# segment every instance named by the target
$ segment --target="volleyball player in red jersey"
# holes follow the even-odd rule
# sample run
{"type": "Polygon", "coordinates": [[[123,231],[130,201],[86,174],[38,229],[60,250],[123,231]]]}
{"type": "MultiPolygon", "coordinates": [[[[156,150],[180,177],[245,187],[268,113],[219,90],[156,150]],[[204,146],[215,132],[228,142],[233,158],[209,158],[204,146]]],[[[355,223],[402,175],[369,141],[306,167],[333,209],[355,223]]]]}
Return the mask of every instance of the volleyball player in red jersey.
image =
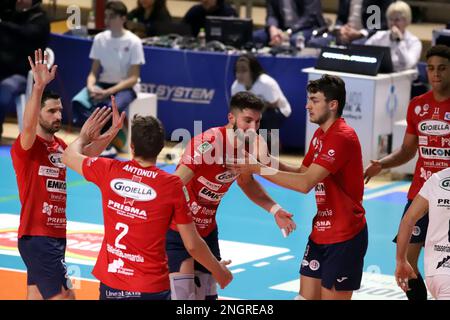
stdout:
{"type": "MultiPolygon", "coordinates": [[[[429,177],[434,173],[450,167],[450,48],[444,45],[438,45],[429,49],[426,55],[427,61],[427,75],[432,89],[426,93],[411,100],[406,116],[407,127],[401,148],[379,160],[372,160],[370,165],[365,169],[365,175],[367,182],[382,170],[399,166],[413,159],[417,151],[419,152],[412,183],[407,196],[407,203],[404,210],[403,215],[407,212],[413,200],[429,177]]],[[[418,220],[414,228],[407,251],[408,262],[413,268],[417,278],[409,279],[408,284],[409,290],[405,292],[409,300],[427,300],[427,289],[418,268],[418,261],[421,250],[425,242],[428,225],[428,213],[418,220]]]]}
{"type": "Polygon", "coordinates": [[[368,242],[368,234],[365,213],[362,203],[364,187],[361,147],[354,129],[347,125],[341,116],[345,105],[346,92],[343,80],[336,76],[324,75],[319,80],[310,81],[307,87],[308,95],[307,109],[310,117],[310,121],[319,125],[313,136],[307,153],[300,168],[285,168],[281,170],[275,170],[255,161],[232,165],[236,173],[256,173],[279,185],[305,194],[314,188],[317,206],[317,213],[313,220],[312,229],[300,269],[300,291],[296,299],[351,299],[354,290],[359,290],[362,277],[364,260],[368,242]]]}
{"type": "MultiPolygon", "coordinates": [[[[47,65],[47,54],[39,49],[35,51],[35,62],[29,56],[29,62],[33,73],[34,83],[31,96],[25,107],[23,119],[23,129],[11,148],[11,155],[18,186],[21,205],[20,223],[18,233],[18,246],[20,254],[27,268],[27,299],[74,299],[74,293],[70,288],[71,282],[67,275],[65,260],[66,234],[66,167],[61,161],[61,155],[66,146],[63,140],[54,135],[61,128],[62,104],[58,95],[51,92],[44,92],[46,85],[53,80],[57,69],[55,64],[49,72],[47,65]]],[[[82,151],[86,154],[98,155],[109,141],[107,139],[89,145],[82,151]]],[[[108,132],[113,133],[114,127],[108,132]]]]}
{"type": "MultiPolygon", "coordinates": [[[[188,145],[177,167],[175,174],[179,176],[185,185],[189,195],[189,206],[198,231],[219,261],[221,259],[218,238],[218,231],[216,221],[216,215],[221,200],[235,180],[248,198],[273,215],[278,226],[288,234],[295,229],[295,224],[292,219],[292,215],[284,210],[270,197],[259,183],[250,175],[244,175],[233,174],[226,166],[226,162],[239,158],[239,154],[243,155],[246,139],[254,138],[247,148],[257,148],[259,152],[267,152],[267,147],[261,136],[255,133],[258,129],[264,104],[261,99],[249,92],[239,92],[231,98],[227,125],[210,129],[192,139],[188,145]]],[[[167,252],[168,256],[172,290],[172,300],[192,300],[217,299],[216,283],[208,271],[200,263],[194,262],[189,253],[183,245],[177,228],[172,224],[167,237],[167,252]]]]}
{"type": "MultiPolygon", "coordinates": [[[[106,134],[99,136],[100,130],[109,118],[109,110],[97,109],[86,125],[89,130],[81,133],[78,139],[67,147],[63,155],[63,163],[84,176],[89,181],[93,182],[100,188],[102,196],[105,236],[93,272],[94,276],[100,280],[100,299],[105,300],[127,299],[134,300],[170,300],[170,285],[165,244],[165,238],[170,222],[177,226],[184,244],[192,256],[209,269],[223,289],[232,279],[232,273],[225,267],[231,261],[217,261],[205,243],[197,233],[186,201],[187,193],[180,179],[156,167],[156,159],[164,145],[164,131],[161,123],[156,118],[136,116],[133,120],[131,131],[131,142],[132,160],[124,161],[102,158],[89,158],[80,154],[83,147],[93,141],[106,138],[106,134]]],[[[125,113],[119,114],[113,97],[113,123],[122,123],[125,113]]]]}

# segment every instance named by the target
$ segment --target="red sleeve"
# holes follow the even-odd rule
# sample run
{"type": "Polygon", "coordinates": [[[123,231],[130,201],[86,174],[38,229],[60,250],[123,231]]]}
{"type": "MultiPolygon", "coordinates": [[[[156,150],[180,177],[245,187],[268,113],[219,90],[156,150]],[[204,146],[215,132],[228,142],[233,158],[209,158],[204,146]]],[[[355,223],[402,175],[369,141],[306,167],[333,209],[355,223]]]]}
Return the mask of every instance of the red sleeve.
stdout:
{"type": "Polygon", "coordinates": [[[406,133],[412,134],[417,136],[418,135],[417,130],[417,125],[414,120],[415,116],[415,108],[416,102],[414,98],[410,103],[408,107],[406,119],[407,123],[406,133]]]}
{"type": "Polygon", "coordinates": [[[326,141],[324,141],[322,149],[316,158],[313,163],[317,164],[323,167],[329,171],[334,174],[348,161],[350,156],[354,155],[354,146],[351,142],[351,137],[347,137],[343,134],[338,134],[332,136],[330,135],[326,141]]]}
{"type": "Polygon", "coordinates": [[[191,213],[187,204],[189,200],[189,196],[186,188],[178,177],[173,185],[174,212],[173,219],[174,224],[188,224],[192,222],[192,218],[191,213]]]}
{"type": "Polygon", "coordinates": [[[14,142],[11,149],[11,153],[14,153],[16,156],[21,157],[25,156],[31,152],[32,152],[36,143],[37,138],[30,149],[26,150],[23,149],[20,142],[20,135],[21,137],[20,133],[19,135],[15,141],[14,142]]]}
{"type": "Polygon", "coordinates": [[[88,157],[84,159],[82,167],[83,175],[87,181],[92,182],[98,186],[105,180],[105,176],[110,172],[112,164],[117,160],[110,159],[106,158],[88,157]]]}

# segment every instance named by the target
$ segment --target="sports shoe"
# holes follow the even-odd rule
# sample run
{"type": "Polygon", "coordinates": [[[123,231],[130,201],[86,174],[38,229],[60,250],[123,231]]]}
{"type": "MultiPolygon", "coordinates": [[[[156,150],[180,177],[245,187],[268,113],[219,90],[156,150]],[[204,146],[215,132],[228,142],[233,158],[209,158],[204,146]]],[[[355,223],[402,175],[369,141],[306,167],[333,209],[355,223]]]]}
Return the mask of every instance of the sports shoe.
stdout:
{"type": "Polygon", "coordinates": [[[115,158],[117,156],[118,152],[116,148],[114,146],[110,145],[100,154],[100,157],[111,158],[115,158]]]}

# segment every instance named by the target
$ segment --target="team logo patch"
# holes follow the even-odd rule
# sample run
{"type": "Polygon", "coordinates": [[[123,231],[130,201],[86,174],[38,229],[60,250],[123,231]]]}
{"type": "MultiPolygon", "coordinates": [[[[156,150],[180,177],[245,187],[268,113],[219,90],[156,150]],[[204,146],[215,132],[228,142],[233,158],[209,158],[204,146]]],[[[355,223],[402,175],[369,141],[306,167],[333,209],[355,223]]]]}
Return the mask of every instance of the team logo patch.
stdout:
{"type": "Polygon", "coordinates": [[[447,178],[442,179],[439,184],[440,187],[445,190],[450,191],[450,177],[445,177],[447,178]]]}
{"type": "Polygon", "coordinates": [[[421,230],[420,227],[416,226],[414,226],[412,234],[415,236],[419,236],[421,234],[421,230]]]}
{"type": "Polygon", "coordinates": [[[47,179],[46,183],[46,187],[47,191],[51,192],[60,193],[66,194],[66,182],[62,180],[47,179]]]}
{"type": "Polygon", "coordinates": [[[59,170],[60,169],[46,166],[40,166],[39,169],[38,175],[43,176],[56,178],[59,177],[59,170]]]}
{"type": "Polygon", "coordinates": [[[146,184],[126,179],[114,179],[110,182],[110,186],[113,191],[120,196],[133,199],[137,201],[149,201],[155,199],[157,195],[155,190],[146,184]]]}
{"type": "Polygon", "coordinates": [[[67,167],[62,163],[62,154],[60,153],[52,153],[48,155],[48,157],[49,161],[55,166],[59,168],[63,168],[67,167]]]}
{"type": "Polygon", "coordinates": [[[450,125],[446,122],[438,120],[424,120],[418,124],[418,129],[420,133],[431,136],[445,136],[450,134],[450,125]]]}
{"type": "Polygon", "coordinates": [[[446,112],[444,116],[444,118],[446,121],[450,121],[450,112],[446,112]]]}
{"type": "Polygon", "coordinates": [[[312,271],[317,271],[320,267],[320,263],[316,260],[312,260],[309,262],[309,266],[312,271]]]}
{"type": "Polygon", "coordinates": [[[328,154],[330,157],[334,157],[336,152],[335,151],[334,149],[330,149],[328,152],[328,154]]]}

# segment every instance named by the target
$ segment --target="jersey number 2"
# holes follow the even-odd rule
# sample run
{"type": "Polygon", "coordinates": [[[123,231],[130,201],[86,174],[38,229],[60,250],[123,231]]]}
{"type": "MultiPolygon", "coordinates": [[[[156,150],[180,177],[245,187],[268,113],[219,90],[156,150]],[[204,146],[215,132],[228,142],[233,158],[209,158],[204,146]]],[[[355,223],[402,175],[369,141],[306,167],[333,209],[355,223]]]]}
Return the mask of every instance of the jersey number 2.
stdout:
{"type": "Polygon", "coordinates": [[[115,247],[120,248],[118,249],[126,250],[126,246],[122,244],[119,243],[122,238],[127,234],[129,229],[128,225],[119,222],[119,223],[116,224],[115,229],[118,230],[123,229],[116,238],[115,243],[115,247]]]}

